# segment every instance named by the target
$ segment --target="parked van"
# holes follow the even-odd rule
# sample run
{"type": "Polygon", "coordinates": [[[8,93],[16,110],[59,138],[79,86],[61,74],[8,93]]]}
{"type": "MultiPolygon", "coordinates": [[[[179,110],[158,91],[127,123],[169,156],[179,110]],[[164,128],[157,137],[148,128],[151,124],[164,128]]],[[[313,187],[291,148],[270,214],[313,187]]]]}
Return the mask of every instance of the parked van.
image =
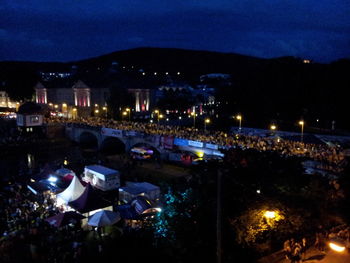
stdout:
{"type": "Polygon", "coordinates": [[[89,165],[91,166],[86,166],[84,169],[84,173],[82,179],[84,182],[89,183],[94,187],[99,189],[103,191],[114,190],[115,190],[120,187],[120,175],[119,171],[106,167],[99,165],[89,165]]]}

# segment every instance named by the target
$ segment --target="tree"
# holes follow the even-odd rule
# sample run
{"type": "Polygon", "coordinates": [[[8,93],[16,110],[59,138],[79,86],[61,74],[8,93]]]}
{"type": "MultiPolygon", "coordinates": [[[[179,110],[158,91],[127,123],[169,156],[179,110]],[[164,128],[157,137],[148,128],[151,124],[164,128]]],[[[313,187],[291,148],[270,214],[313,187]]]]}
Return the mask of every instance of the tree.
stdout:
{"type": "Polygon", "coordinates": [[[39,78],[35,71],[28,68],[20,68],[18,69],[11,70],[4,76],[5,82],[5,88],[11,99],[16,101],[21,100],[32,99],[34,92],[34,85],[38,82],[39,78]]]}
{"type": "Polygon", "coordinates": [[[236,242],[244,247],[251,247],[258,249],[260,244],[272,242],[272,240],[282,243],[287,238],[293,235],[297,235],[303,227],[304,221],[303,214],[299,211],[295,209],[292,209],[277,201],[258,204],[255,206],[249,208],[239,216],[230,220],[231,227],[233,228],[236,235],[236,242]]]}
{"type": "Polygon", "coordinates": [[[210,217],[202,203],[203,197],[198,196],[198,192],[192,188],[174,189],[170,187],[164,197],[164,205],[161,212],[156,216],[151,224],[153,230],[155,241],[155,246],[163,253],[167,253],[166,257],[176,262],[187,262],[204,261],[206,259],[215,257],[215,245],[212,243],[215,242],[215,223],[210,221],[210,217]]]}

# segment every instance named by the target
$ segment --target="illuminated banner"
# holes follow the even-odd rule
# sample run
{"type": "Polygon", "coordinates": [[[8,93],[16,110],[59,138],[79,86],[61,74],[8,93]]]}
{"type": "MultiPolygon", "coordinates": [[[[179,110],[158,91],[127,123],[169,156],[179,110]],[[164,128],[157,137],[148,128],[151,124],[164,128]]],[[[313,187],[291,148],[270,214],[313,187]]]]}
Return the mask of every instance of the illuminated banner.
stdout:
{"type": "Polygon", "coordinates": [[[109,128],[102,128],[101,130],[101,134],[107,136],[122,138],[123,136],[122,130],[118,130],[109,128]]]}
{"type": "Polygon", "coordinates": [[[175,138],[174,141],[174,145],[181,146],[188,146],[188,140],[177,138],[175,138]]]}
{"type": "Polygon", "coordinates": [[[189,146],[199,147],[203,147],[203,143],[198,141],[193,141],[189,140],[188,143],[189,146]]]}
{"type": "Polygon", "coordinates": [[[124,131],[125,136],[134,136],[132,137],[137,136],[137,132],[132,130],[128,131],[126,131],[128,130],[124,131]]]}
{"type": "Polygon", "coordinates": [[[225,155],[219,151],[213,151],[213,155],[220,156],[220,157],[224,157],[225,155]]]}
{"type": "Polygon", "coordinates": [[[205,146],[206,148],[216,150],[218,149],[218,145],[214,144],[212,144],[206,143],[205,146]]]}

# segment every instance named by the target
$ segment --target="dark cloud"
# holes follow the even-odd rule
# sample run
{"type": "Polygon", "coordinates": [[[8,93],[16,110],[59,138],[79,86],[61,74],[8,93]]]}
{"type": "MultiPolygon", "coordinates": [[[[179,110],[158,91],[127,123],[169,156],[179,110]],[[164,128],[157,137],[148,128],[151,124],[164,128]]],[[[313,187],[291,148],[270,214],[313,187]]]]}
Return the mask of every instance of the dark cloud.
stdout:
{"type": "Polygon", "coordinates": [[[158,0],[142,1],[111,0],[99,1],[61,1],[40,0],[27,1],[11,0],[0,8],[1,23],[0,28],[0,59],[59,61],[66,61],[95,56],[118,50],[142,46],[175,47],[241,53],[261,57],[291,56],[307,57],[318,61],[325,62],[350,56],[349,44],[350,40],[350,6],[346,1],[340,0],[279,1],[275,0],[245,1],[226,0],[216,1],[162,1],[158,0]]]}

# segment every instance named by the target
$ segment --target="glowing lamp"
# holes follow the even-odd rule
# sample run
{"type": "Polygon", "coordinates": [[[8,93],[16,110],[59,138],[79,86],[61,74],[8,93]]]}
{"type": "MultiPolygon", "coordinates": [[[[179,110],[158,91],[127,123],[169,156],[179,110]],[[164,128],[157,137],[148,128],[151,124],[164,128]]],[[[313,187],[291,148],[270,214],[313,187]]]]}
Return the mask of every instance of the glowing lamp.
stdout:
{"type": "Polygon", "coordinates": [[[331,242],[330,241],[329,246],[332,250],[339,252],[341,252],[345,251],[345,247],[341,245],[331,242]]]}
{"type": "Polygon", "coordinates": [[[204,156],[204,152],[199,152],[197,153],[198,157],[202,158],[204,156]]]}
{"type": "Polygon", "coordinates": [[[265,217],[269,219],[275,218],[276,217],[276,213],[273,211],[266,211],[264,214],[265,217]]]}

